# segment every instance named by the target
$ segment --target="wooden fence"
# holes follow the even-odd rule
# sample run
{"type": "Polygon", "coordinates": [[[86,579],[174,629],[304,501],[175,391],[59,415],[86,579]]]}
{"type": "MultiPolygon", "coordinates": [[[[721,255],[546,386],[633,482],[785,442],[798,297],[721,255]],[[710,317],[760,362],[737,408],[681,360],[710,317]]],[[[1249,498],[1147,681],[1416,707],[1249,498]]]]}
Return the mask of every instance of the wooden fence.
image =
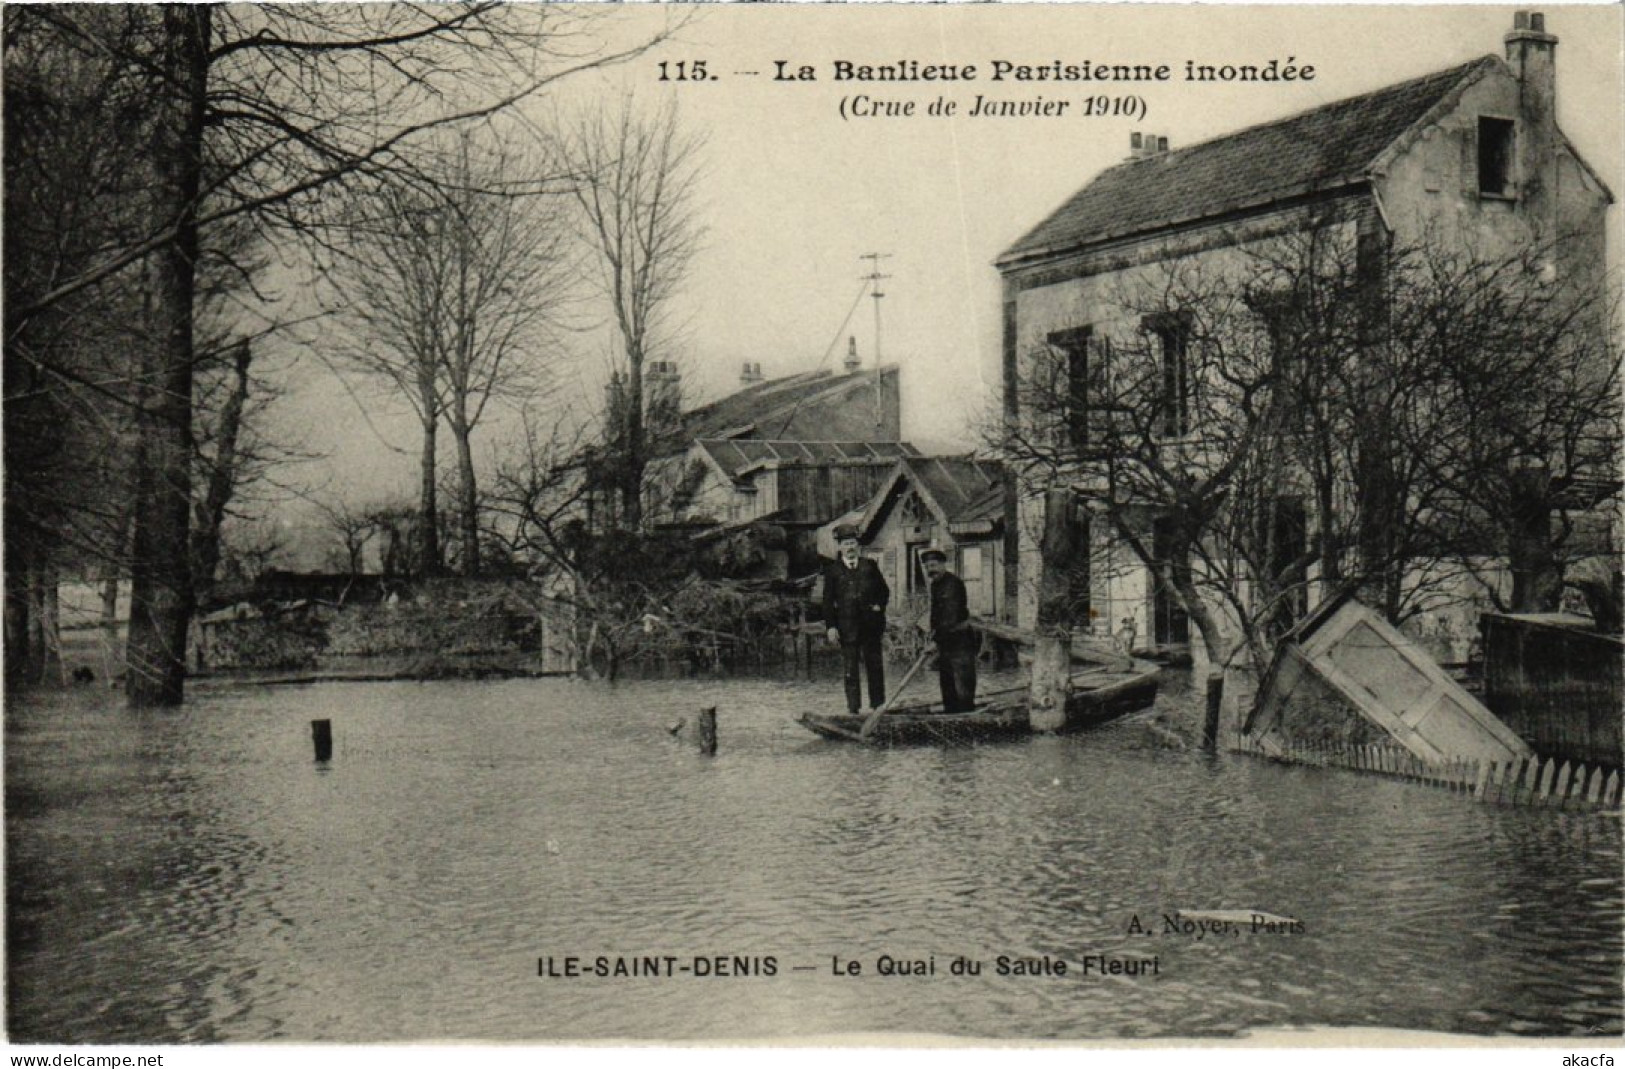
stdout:
{"type": "Polygon", "coordinates": [[[1571,810],[1617,809],[1621,804],[1622,772],[1604,766],[1534,757],[1504,762],[1455,761],[1431,765],[1404,750],[1389,746],[1296,745],[1283,750],[1267,750],[1245,735],[1231,745],[1236,752],[1318,767],[1334,767],[1417,782],[1467,794],[1489,803],[1541,806],[1571,810]]]}
{"type": "Polygon", "coordinates": [[[1620,765],[1622,760],[1622,692],[1625,688],[1625,643],[1620,638],[1579,629],[1586,621],[1554,616],[1516,616],[1487,614],[1482,617],[1485,705],[1539,753],[1581,762],[1620,765]]]}

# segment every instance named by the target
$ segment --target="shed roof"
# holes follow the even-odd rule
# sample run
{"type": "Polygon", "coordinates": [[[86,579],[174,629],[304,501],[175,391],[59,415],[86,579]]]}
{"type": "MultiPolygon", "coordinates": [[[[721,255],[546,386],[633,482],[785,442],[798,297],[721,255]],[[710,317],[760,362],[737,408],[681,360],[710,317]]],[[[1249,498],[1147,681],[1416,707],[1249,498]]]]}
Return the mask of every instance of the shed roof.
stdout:
{"type": "Polygon", "coordinates": [[[1488,55],[1458,66],[1184,148],[1126,161],[1101,173],[1005,251],[997,262],[1004,269],[1029,260],[1268,205],[1313,192],[1328,191],[1364,182],[1374,162],[1387,147],[1436,107],[1485,74],[1505,65],[1499,57],[1488,55]]]}
{"type": "Polygon", "coordinates": [[[836,396],[855,387],[873,385],[877,376],[897,375],[895,365],[838,374],[828,369],[801,373],[757,383],[684,413],[682,418],[685,435],[690,439],[729,438],[749,431],[770,439],[780,434],[799,408],[816,400],[836,396]]]}
{"type": "Polygon", "coordinates": [[[942,522],[954,533],[991,533],[1003,513],[1002,467],[996,462],[965,456],[931,457],[910,456],[902,459],[866,508],[859,525],[864,538],[881,521],[905,485],[912,485],[942,522]]]}
{"type": "Polygon", "coordinates": [[[737,480],[756,468],[767,467],[895,463],[899,458],[919,455],[915,447],[905,442],[819,442],[716,438],[702,438],[695,443],[727,478],[737,480]]]}

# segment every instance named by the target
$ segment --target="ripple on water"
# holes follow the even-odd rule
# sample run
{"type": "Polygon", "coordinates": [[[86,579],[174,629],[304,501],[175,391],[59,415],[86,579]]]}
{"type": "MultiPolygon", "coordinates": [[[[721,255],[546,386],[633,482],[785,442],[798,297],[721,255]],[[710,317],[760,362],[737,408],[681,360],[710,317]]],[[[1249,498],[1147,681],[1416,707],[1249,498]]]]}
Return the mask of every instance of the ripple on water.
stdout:
{"type": "Polygon", "coordinates": [[[1621,854],[1617,819],[1479,806],[1462,797],[1368,777],[1158,748],[1145,730],[1125,723],[1083,736],[954,749],[865,750],[815,740],[789,720],[794,711],[831,705],[831,682],[712,680],[598,685],[545,680],[490,683],[367,684],[202,692],[175,714],[115,715],[80,696],[14,703],[7,716],[7,811],[14,1037],[69,1041],[705,1038],[900,1031],[1021,1038],[1200,1036],[1296,1025],[1364,1025],[1484,1033],[1585,1035],[1621,1031],[1621,854]],[[719,981],[537,979],[537,957],[620,955],[776,957],[777,976],[719,981]],[[1202,909],[1256,909],[1303,919],[1303,935],[1191,938],[1164,932],[1164,915],[1202,909]],[[669,738],[667,725],[707,705],[719,706],[720,753],[704,759],[669,738]],[[1075,965],[1088,955],[1158,959],[1156,978],[1078,976],[1075,965]],[[1063,958],[1075,966],[1063,981],[997,976],[997,956],[1063,958]],[[875,978],[871,965],[879,954],[937,962],[931,980],[875,978]],[[324,771],[310,764],[308,720],[334,719],[336,758],[324,771]],[[863,979],[832,978],[832,957],[866,962],[863,979]],[[977,978],[944,975],[958,954],[984,964],[977,978]]]}

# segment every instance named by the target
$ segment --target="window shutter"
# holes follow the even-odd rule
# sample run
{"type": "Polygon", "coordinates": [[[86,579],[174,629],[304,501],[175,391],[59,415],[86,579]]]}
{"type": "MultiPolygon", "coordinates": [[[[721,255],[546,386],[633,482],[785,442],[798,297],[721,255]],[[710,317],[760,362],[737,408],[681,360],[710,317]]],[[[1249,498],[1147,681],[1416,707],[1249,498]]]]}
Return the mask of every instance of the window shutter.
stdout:
{"type": "Polygon", "coordinates": [[[1093,360],[1093,329],[1088,325],[1050,333],[1047,338],[1056,365],[1053,381],[1058,419],[1054,422],[1057,439],[1053,444],[1064,448],[1081,449],[1087,444],[1089,433],[1089,411],[1093,403],[1090,385],[1093,360]]]}
{"type": "Polygon", "coordinates": [[[1097,446],[1110,438],[1112,427],[1112,409],[1113,401],[1111,380],[1113,352],[1111,339],[1106,337],[1090,338],[1091,352],[1089,363],[1088,395],[1089,399],[1088,423],[1090,443],[1097,446]]]}
{"type": "Polygon", "coordinates": [[[1460,145],[1459,161],[1461,189],[1464,196],[1475,199],[1478,194],[1478,165],[1477,132],[1475,123],[1468,123],[1459,131],[1460,145]]]}

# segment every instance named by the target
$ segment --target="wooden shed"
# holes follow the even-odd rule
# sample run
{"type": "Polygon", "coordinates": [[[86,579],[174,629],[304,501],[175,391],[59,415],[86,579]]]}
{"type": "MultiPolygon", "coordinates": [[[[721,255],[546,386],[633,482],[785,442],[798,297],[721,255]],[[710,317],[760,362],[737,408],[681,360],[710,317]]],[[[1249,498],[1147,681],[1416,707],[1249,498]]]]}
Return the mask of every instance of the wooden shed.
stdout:
{"type": "Polygon", "coordinates": [[[1005,619],[1004,560],[1004,503],[1001,466],[996,462],[964,456],[929,457],[905,456],[892,467],[875,492],[853,516],[841,517],[819,529],[819,550],[826,555],[834,555],[833,528],[841,522],[856,522],[866,553],[875,558],[892,590],[892,615],[909,620],[923,613],[927,603],[927,584],[918,555],[927,548],[939,548],[948,554],[948,567],[965,582],[971,613],[991,619],[1005,619]]]}

